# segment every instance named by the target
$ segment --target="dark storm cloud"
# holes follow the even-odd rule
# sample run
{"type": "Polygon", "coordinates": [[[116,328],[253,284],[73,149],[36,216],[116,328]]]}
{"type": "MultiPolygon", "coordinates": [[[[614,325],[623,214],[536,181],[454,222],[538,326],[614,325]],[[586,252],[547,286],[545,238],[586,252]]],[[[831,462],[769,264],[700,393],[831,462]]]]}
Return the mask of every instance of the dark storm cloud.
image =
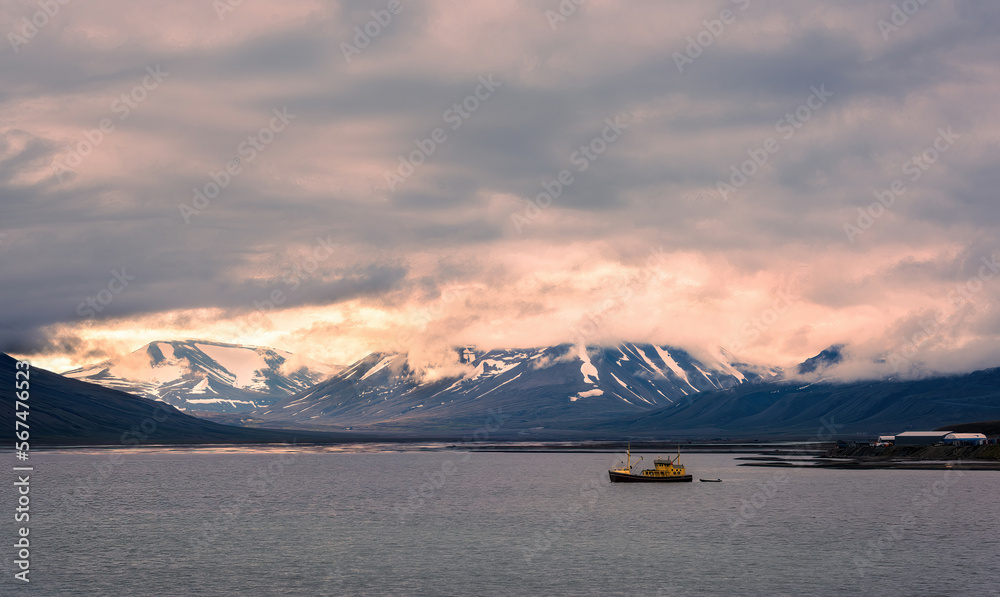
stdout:
{"type": "MultiPolygon", "coordinates": [[[[210,8],[179,2],[172,13],[141,14],[110,3],[88,13],[69,7],[17,54],[3,55],[0,139],[0,221],[3,286],[0,348],[72,353],[69,333],[35,341],[47,325],[82,323],[78,305],[108,288],[121,269],[136,277],[96,317],[108,322],[187,309],[216,309],[236,315],[287,283],[288,272],[306,259],[321,237],[338,248],[289,298],[288,306],[337,306],[356,299],[397,306],[438,299],[447,284],[481,288],[499,280],[530,295],[480,306],[521,321],[526,303],[538,312],[585,312],[615,285],[597,291],[583,281],[578,294],[550,263],[581,250],[573,268],[639,267],[652,246],[699,258],[698,265],[728,272],[706,277],[706,298],[743,285],[770,287],[791,261],[812,263],[833,281],[812,281],[801,289],[812,306],[832,313],[897,293],[929,292],[942,301],[966,266],[1000,248],[995,208],[1000,121],[994,112],[1000,10],[978,2],[941,2],[925,6],[886,41],[876,21],[889,18],[891,5],[828,6],[809,2],[752,3],[681,73],[674,57],[730,2],[587,7],[554,30],[534,3],[498,3],[485,6],[409,3],[347,60],[343,49],[386,3],[357,1],[271,8],[242,5],[220,20],[210,8]],[[771,136],[782,146],[726,201],[717,188],[771,136]],[[844,229],[897,178],[908,190],[854,239],[844,229]],[[902,168],[932,144],[941,128],[952,127],[961,137],[915,181],[902,168]],[[73,171],[58,181],[54,169],[107,117],[116,126],[73,171]],[[511,221],[566,169],[574,179],[521,230],[511,221]],[[142,85],[148,68],[158,65],[170,74],[120,119],[113,102],[142,85]],[[448,135],[392,190],[387,178],[437,130],[448,135]],[[579,156],[617,116],[630,124],[581,170],[579,156]],[[807,102],[817,88],[834,94],[799,127],[779,129],[779,122],[807,102]],[[193,201],[224,178],[218,195],[199,208],[193,201]],[[285,126],[266,131],[282,108],[295,117],[285,126]],[[475,110],[455,121],[456,107],[472,96],[475,110]],[[484,76],[500,84],[484,98],[480,86],[484,76]],[[245,152],[252,137],[260,148],[245,152]]],[[[454,301],[450,321],[476,321],[454,301]]],[[[818,335],[804,351],[829,340],[818,335]]],[[[805,327],[820,315],[801,315],[805,327]]]]}

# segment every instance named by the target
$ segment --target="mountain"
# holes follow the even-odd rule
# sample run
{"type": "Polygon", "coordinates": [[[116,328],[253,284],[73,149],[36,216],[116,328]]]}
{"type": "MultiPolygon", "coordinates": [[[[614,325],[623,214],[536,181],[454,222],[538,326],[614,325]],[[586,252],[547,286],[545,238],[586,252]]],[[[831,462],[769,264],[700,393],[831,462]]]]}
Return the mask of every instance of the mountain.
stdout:
{"type": "Polygon", "coordinates": [[[780,370],[731,361],[724,353],[717,359],[703,361],[676,347],[626,343],[613,347],[579,347],[568,344],[533,349],[500,349],[477,353],[474,349],[459,350],[459,362],[446,376],[413,370],[405,354],[373,353],[317,385],[253,412],[253,419],[272,425],[319,428],[325,426],[399,428],[419,427],[425,430],[444,430],[480,424],[491,410],[512,419],[508,424],[534,428],[572,419],[592,420],[628,413],[637,413],[676,404],[699,392],[722,389],[778,377],[780,370]]]}
{"type": "Polygon", "coordinates": [[[282,398],[314,385],[330,373],[329,368],[310,362],[303,362],[290,353],[270,348],[247,346],[197,340],[153,342],[125,356],[63,373],[68,377],[83,380],[168,403],[183,411],[193,412],[238,413],[273,404],[282,398]]]}
{"type": "Polygon", "coordinates": [[[27,423],[30,446],[51,445],[137,445],[183,443],[240,443],[357,441],[356,435],[307,433],[235,427],[219,424],[188,415],[167,404],[66,377],[35,367],[17,367],[17,360],[0,352],[0,378],[11,381],[0,385],[0,402],[8,406],[0,410],[0,427],[14,433],[15,421],[27,423]],[[15,394],[15,379],[27,382],[27,401],[15,394]],[[15,400],[21,400],[27,407],[27,415],[15,419],[15,400]]]}
{"type": "Polygon", "coordinates": [[[950,422],[1000,419],[1000,367],[966,374],[907,381],[861,381],[846,383],[820,382],[806,385],[785,381],[739,386],[726,391],[705,392],[678,406],[606,421],[588,428],[592,433],[622,436],[660,434],[678,434],[696,437],[770,435],[795,435],[806,438],[824,439],[858,433],[870,435],[893,434],[907,430],[935,429],[950,422]]]}
{"type": "Polygon", "coordinates": [[[982,433],[990,437],[995,437],[1000,436],[1000,420],[994,420],[992,421],[985,421],[970,423],[962,423],[946,425],[938,428],[935,430],[944,430],[953,431],[957,433],[982,433]]]}
{"type": "MultiPolygon", "coordinates": [[[[216,443],[387,441],[410,438],[453,438],[486,428],[489,439],[614,439],[694,437],[831,439],[861,433],[872,435],[941,427],[962,430],[954,421],[994,421],[968,425],[994,429],[1000,417],[1000,369],[911,381],[820,382],[803,385],[780,379],[776,372],[721,361],[711,366],[675,348],[628,344],[612,348],[591,348],[582,354],[576,347],[560,346],[541,349],[492,351],[479,355],[470,352],[463,373],[441,377],[413,372],[404,355],[374,354],[304,392],[283,399],[278,405],[246,416],[277,426],[321,429],[342,426],[368,427],[370,432],[328,433],[233,427],[190,416],[169,405],[31,367],[28,372],[28,415],[15,419],[15,408],[0,409],[0,427],[13,429],[18,419],[30,426],[30,445],[216,443]],[[659,349],[669,358],[652,359],[659,349]]],[[[18,380],[15,359],[0,352],[0,378],[18,380]]],[[[18,398],[13,383],[0,386],[0,401],[13,405],[18,398]]]]}
{"type": "Polygon", "coordinates": [[[817,355],[806,360],[797,366],[797,372],[801,375],[817,372],[822,372],[827,369],[844,361],[844,351],[845,345],[834,345],[821,352],[817,355]]]}

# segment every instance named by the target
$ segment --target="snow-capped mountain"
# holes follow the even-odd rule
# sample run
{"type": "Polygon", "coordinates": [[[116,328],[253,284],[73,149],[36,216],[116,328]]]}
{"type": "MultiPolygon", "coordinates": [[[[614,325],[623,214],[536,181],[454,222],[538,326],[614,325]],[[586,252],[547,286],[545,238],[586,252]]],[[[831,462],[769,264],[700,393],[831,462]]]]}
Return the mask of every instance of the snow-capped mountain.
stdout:
{"type": "Polygon", "coordinates": [[[192,412],[237,413],[273,404],[282,398],[312,386],[331,372],[328,367],[300,359],[290,353],[270,348],[237,345],[197,340],[153,342],[125,356],[67,372],[63,375],[169,403],[181,410],[192,412]]]}
{"type": "Polygon", "coordinates": [[[664,408],[702,391],[729,388],[746,382],[775,379],[781,371],[731,361],[724,352],[719,359],[707,363],[677,347],[627,343],[612,347],[580,347],[567,344],[535,349],[505,349],[477,352],[473,349],[458,350],[464,368],[443,377],[413,370],[404,354],[372,353],[322,383],[254,412],[254,417],[277,424],[355,426],[380,424],[399,425],[469,424],[483,418],[490,408],[539,426],[556,419],[597,417],[664,408]]]}

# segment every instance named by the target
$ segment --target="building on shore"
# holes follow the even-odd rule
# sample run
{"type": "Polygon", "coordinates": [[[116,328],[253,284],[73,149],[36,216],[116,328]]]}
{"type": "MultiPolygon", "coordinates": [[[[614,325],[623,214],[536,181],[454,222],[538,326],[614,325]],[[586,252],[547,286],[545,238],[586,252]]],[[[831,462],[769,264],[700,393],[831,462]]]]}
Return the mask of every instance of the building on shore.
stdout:
{"type": "Polygon", "coordinates": [[[953,445],[983,445],[987,443],[987,439],[985,435],[981,433],[949,433],[944,437],[944,442],[953,445]]]}
{"type": "Polygon", "coordinates": [[[896,434],[894,440],[894,445],[898,446],[905,445],[933,445],[946,442],[945,438],[954,432],[950,431],[908,431],[896,434]]]}
{"type": "Polygon", "coordinates": [[[958,433],[950,431],[908,431],[892,436],[879,436],[879,441],[874,445],[934,445],[938,444],[957,445],[983,445],[989,443],[988,437],[981,433],[958,433]]]}

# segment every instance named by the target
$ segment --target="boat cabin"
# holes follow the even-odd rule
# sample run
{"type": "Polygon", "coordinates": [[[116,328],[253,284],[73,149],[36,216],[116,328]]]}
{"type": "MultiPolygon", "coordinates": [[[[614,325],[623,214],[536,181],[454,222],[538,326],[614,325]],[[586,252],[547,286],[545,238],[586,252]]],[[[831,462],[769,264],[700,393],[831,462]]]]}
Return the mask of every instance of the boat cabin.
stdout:
{"type": "Polygon", "coordinates": [[[684,465],[678,464],[675,465],[675,460],[658,458],[654,460],[655,468],[644,470],[640,473],[644,476],[661,477],[683,476],[686,474],[684,465]]]}

